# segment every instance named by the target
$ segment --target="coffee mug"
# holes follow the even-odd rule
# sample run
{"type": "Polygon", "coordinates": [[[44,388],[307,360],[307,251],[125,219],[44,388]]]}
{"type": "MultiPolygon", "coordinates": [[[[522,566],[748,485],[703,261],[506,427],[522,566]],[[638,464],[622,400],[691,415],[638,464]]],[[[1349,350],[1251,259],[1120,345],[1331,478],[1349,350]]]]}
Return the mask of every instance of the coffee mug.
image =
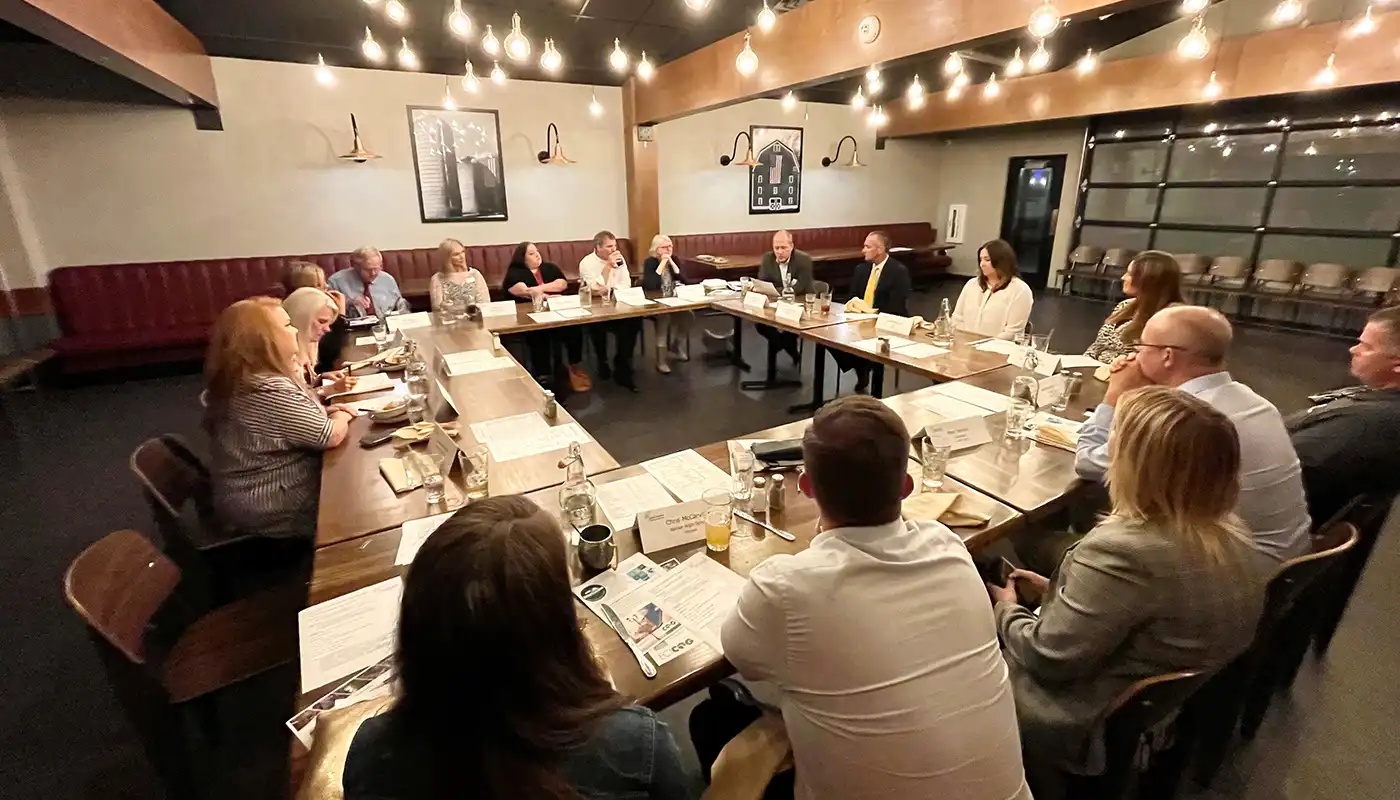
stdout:
{"type": "Polygon", "coordinates": [[[606,525],[594,524],[586,527],[579,531],[578,556],[584,565],[598,570],[611,568],[616,550],[612,529],[606,525]]]}

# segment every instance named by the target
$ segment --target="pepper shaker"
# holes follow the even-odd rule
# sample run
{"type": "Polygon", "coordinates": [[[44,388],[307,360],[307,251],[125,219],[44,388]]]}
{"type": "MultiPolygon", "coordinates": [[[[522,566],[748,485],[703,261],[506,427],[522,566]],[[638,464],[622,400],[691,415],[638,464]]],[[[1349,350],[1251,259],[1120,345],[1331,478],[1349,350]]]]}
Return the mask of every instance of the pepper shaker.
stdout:
{"type": "Polygon", "coordinates": [[[557,418],[558,404],[554,393],[549,390],[544,390],[543,411],[544,418],[552,422],[557,418]]]}
{"type": "Polygon", "coordinates": [[[781,513],[785,508],[785,479],[783,475],[779,474],[774,474],[770,479],[768,491],[768,510],[770,515],[775,512],[781,513]]]}

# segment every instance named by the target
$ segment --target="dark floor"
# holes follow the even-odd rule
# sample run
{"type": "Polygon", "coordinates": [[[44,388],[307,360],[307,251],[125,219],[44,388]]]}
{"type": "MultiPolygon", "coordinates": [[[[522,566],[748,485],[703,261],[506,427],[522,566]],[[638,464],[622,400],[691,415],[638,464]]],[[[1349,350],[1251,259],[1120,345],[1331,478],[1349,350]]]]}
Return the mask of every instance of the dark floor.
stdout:
{"type": "MultiPolygon", "coordinates": [[[[172,431],[200,443],[196,375],[188,374],[7,396],[0,428],[0,506],[10,547],[0,569],[7,596],[0,634],[9,642],[0,682],[8,696],[0,706],[4,757],[0,761],[0,798],[158,798],[162,793],[114,700],[82,626],[62,598],[61,571],[83,547],[110,531],[127,527],[150,532],[152,521],[125,462],[143,438],[172,431]]],[[[1325,664],[1307,666],[1289,702],[1277,704],[1258,741],[1235,757],[1213,792],[1198,797],[1270,800],[1277,798],[1395,798],[1393,721],[1400,713],[1400,659],[1392,626],[1400,601],[1383,581],[1400,567],[1400,553],[1383,539],[1325,664]]],[[[569,402],[568,407],[622,464],[788,422],[787,405],[808,399],[809,389],[764,393],[740,392],[732,369],[695,360],[666,377],[653,372],[649,358],[636,396],[605,385],[569,402]]],[[[271,797],[283,783],[278,773],[287,748],[281,726],[296,676],[284,672],[241,688],[220,707],[229,727],[219,773],[220,797],[271,797]]],[[[1307,393],[1348,383],[1345,341],[1245,328],[1238,332],[1232,371],[1287,412],[1305,406],[1307,393]]],[[[1109,306],[1048,296],[1037,303],[1034,321],[1038,330],[1055,329],[1055,350],[1075,353],[1087,344],[1109,306]]],[[[939,297],[957,293],[951,281],[915,297],[915,313],[935,314],[939,297]]],[[[761,370],[763,341],[748,329],[746,357],[761,370]]],[[[890,374],[888,394],[926,385],[921,379],[890,374]]],[[[665,714],[678,734],[684,733],[683,706],[665,714]]]]}

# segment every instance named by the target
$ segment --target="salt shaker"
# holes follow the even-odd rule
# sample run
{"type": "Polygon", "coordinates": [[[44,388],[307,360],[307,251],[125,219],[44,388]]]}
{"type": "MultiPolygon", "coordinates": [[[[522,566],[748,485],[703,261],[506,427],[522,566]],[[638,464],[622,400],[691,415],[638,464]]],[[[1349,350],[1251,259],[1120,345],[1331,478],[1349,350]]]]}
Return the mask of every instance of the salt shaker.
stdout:
{"type": "Polygon", "coordinates": [[[542,411],[544,418],[552,422],[557,418],[558,404],[554,393],[549,390],[544,390],[543,408],[542,411]]]}
{"type": "Polygon", "coordinates": [[[785,480],[783,475],[779,474],[774,474],[769,481],[768,496],[768,509],[770,514],[777,512],[782,512],[785,508],[785,480]]]}
{"type": "Polygon", "coordinates": [[[880,355],[889,355],[891,351],[891,347],[890,340],[886,337],[878,337],[877,342],[877,350],[880,355]]]}
{"type": "Polygon", "coordinates": [[[767,480],[762,476],[756,476],[753,480],[753,484],[750,499],[750,512],[755,515],[766,513],[768,504],[768,487],[767,480]]]}

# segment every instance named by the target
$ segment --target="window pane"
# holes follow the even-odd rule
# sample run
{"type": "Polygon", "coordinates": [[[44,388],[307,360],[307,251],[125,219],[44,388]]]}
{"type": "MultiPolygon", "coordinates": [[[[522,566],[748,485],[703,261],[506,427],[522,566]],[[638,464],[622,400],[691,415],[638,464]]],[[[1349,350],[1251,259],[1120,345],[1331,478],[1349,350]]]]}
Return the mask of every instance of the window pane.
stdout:
{"type": "Polygon", "coordinates": [[[1392,232],[1400,221],[1400,189],[1393,187],[1372,187],[1279,187],[1276,192],[1269,221],[1270,227],[1298,227],[1324,229],[1365,230],[1392,232]]]}
{"type": "Polygon", "coordinates": [[[1146,249],[1150,232],[1148,228],[1126,228],[1091,226],[1085,226],[1081,229],[1079,243],[1085,245],[1095,245],[1105,249],[1118,248],[1128,248],[1140,251],[1146,249]]]}
{"type": "Polygon", "coordinates": [[[1155,183],[1161,181],[1168,143],[1160,141],[1146,142],[1102,143],[1093,146],[1091,151],[1092,165],[1089,181],[1096,182],[1155,183]]]}
{"type": "Polygon", "coordinates": [[[1158,229],[1153,248],[1175,254],[1196,253],[1211,259],[1220,256],[1237,256],[1247,258],[1251,255],[1254,233],[1235,233],[1158,229]]]}
{"type": "Polygon", "coordinates": [[[1263,238],[1259,260],[1274,258],[1292,259],[1306,264],[1321,262],[1337,263],[1356,268],[1376,266],[1386,266],[1391,242],[1386,238],[1369,239],[1271,234],[1263,238]]]}
{"type": "Polygon", "coordinates": [[[1091,220],[1132,221],[1151,222],[1154,214],[1158,191],[1154,188],[1137,188],[1129,189],[1107,188],[1094,188],[1087,191],[1083,218],[1091,220]]]}
{"type": "Polygon", "coordinates": [[[1254,134],[1237,136],[1219,135],[1213,138],[1179,139],[1174,143],[1169,181],[1199,181],[1218,180],[1263,182],[1271,179],[1273,167],[1283,134],[1254,134]]]}
{"type": "Polygon", "coordinates": [[[1301,131],[1290,134],[1281,175],[1281,180],[1301,180],[1400,179],[1400,124],[1374,128],[1340,128],[1329,131],[1301,131]]]}
{"type": "Polygon", "coordinates": [[[1198,111],[1188,111],[1177,129],[1178,135],[1187,134],[1200,134],[1213,135],[1243,128],[1272,128],[1281,129],[1288,122],[1286,113],[1263,110],[1233,113],[1228,117],[1221,116],[1218,110],[1203,109],[1198,111]]]}
{"type": "Polygon", "coordinates": [[[1149,114],[1144,116],[1121,117],[1106,119],[1099,119],[1094,122],[1094,135],[1098,141],[1117,138],[1152,136],[1164,137],[1172,132],[1172,120],[1166,116],[1149,114]]]}
{"type": "Polygon", "coordinates": [[[1213,225],[1247,225],[1254,226],[1259,225],[1266,192],[1266,187],[1239,188],[1169,188],[1164,192],[1160,222],[1213,225]]]}

